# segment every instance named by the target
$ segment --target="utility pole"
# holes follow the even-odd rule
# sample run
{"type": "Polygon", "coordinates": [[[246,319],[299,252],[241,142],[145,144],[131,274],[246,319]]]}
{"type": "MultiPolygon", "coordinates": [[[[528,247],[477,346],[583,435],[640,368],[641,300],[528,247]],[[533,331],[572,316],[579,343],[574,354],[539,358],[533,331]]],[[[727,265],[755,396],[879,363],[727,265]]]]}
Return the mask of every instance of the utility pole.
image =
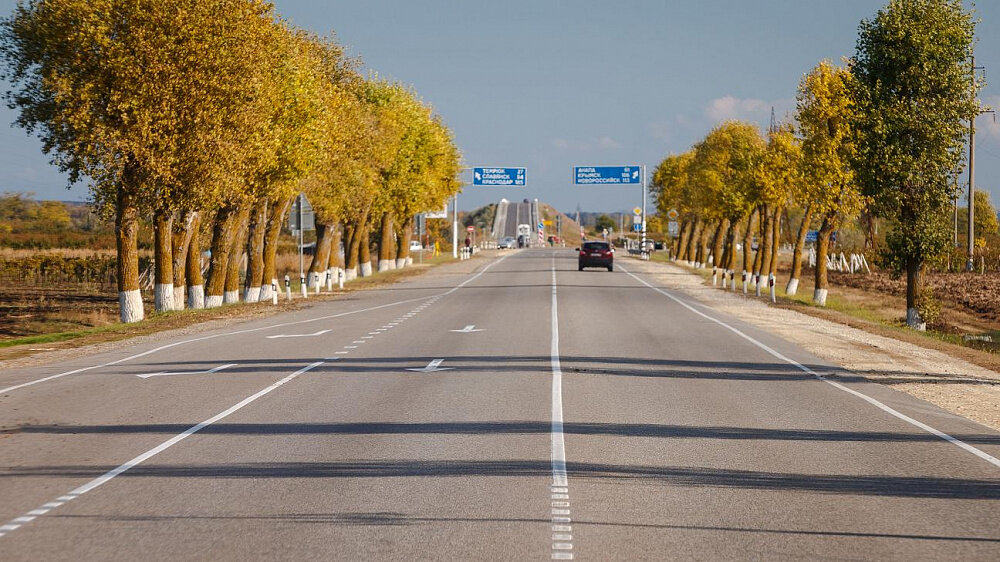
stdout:
{"type": "MultiPolygon", "coordinates": [[[[974,271],[975,233],[974,223],[975,211],[975,141],[975,120],[979,114],[992,113],[995,122],[996,115],[993,110],[979,111],[970,119],[969,128],[969,169],[968,202],[967,254],[966,271],[974,271]]],[[[985,66],[975,66],[975,59],[973,55],[971,59],[972,67],[972,87],[975,96],[977,89],[975,70],[985,70],[985,66]]]]}
{"type": "MultiPolygon", "coordinates": [[[[969,175],[968,198],[968,225],[967,256],[966,271],[973,271],[974,267],[974,206],[975,184],[974,162],[975,152],[975,120],[978,115],[974,115],[970,120],[969,127],[969,175]]],[[[975,60],[974,55],[972,58],[972,85],[974,96],[976,91],[975,60]]]]}

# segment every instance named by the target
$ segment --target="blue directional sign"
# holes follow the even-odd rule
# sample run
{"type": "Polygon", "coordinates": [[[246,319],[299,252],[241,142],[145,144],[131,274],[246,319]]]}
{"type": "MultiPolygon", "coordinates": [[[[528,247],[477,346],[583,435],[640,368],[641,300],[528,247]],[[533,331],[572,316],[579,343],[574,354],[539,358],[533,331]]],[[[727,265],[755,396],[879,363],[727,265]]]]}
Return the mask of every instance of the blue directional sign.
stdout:
{"type": "Polygon", "coordinates": [[[642,180],[641,177],[641,167],[637,165],[630,166],[586,166],[574,168],[574,183],[582,185],[609,184],[640,184],[642,180]]]}
{"type": "Polygon", "coordinates": [[[526,181],[526,168],[477,167],[473,167],[473,185],[492,186],[524,186],[526,181]]]}

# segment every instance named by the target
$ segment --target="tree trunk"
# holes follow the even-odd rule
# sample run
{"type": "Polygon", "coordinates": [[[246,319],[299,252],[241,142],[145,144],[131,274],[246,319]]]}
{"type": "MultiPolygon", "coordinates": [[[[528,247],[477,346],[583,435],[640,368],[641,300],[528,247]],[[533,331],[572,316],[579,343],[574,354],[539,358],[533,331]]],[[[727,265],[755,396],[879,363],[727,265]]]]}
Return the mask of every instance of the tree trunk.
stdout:
{"type": "Polygon", "coordinates": [[[188,257],[188,249],[192,236],[192,224],[197,214],[197,211],[185,211],[179,215],[179,220],[174,222],[171,241],[173,262],[173,270],[174,310],[182,310],[185,306],[185,288],[187,284],[186,275],[186,264],[188,257]]]}
{"type": "Polygon", "coordinates": [[[835,226],[835,214],[829,213],[824,216],[821,227],[818,233],[817,246],[817,260],[815,272],[815,287],[813,300],[815,304],[822,306],[826,306],[828,281],[827,262],[827,258],[829,251],[830,238],[835,226]]]}
{"type": "Polygon", "coordinates": [[[926,330],[926,322],[922,319],[917,307],[919,298],[924,288],[924,263],[915,257],[909,256],[906,260],[907,286],[906,289],[906,304],[907,310],[906,319],[908,327],[921,331],[926,330]]]}
{"type": "Polygon", "coordinates": [[[760,293],[760,286],[761,278],[766,276],[770,265],[773,237],[773,214],[768,206],[764,205],[762,212],[763,219],[761,231],[761,239],[759,243],[761,249],[760,253],[761,259],[757,267],[755,274],[758,287],[758,297],[760,293]]]}
{"type": "Polygon", "coordinates": [[[737,250],[735,246],[736,242],[739,238],[740,222],[737,220],[732,223],[729,244],[730,252],[729,250],[728,259],[726,263],[726,268],[730,276],[731,290],[735,291],[736,289],[735,271],[736,263],[736,256],[737,250]]]}
{"type": "Polygon", "coordinates": [[[173,211],[159,210],[154,213],[154,306],[156,312],[173,311],[173,267],[172,242],[173,211]]]}
{"type": "Polygon", "coordinates": [[[753,266],[750,259],[752,250],[753,227],[758,213],[755,208],[747,218],[747,223],[743,241],[742,280],[743,281],[744,293],[746,293],[747,289],[753,269],[753,266]]]}
{"type": "Polygon", "coordinates": [[[240,283],[239,275],[243,260],[245,238],[246,238],[251,207],[247,207],[241,210],[235,224],[236,234],[229,247],[228,252],[224,298],[223,302],[227,304],[241,302],[239,293],[240,283]]]}
{"type": "Polygon", "coordinates": [[[695,242],[696,244],[694,255],[694,267],[699,268],[703,267],[705,258],[705,239],[708,235],[710,228],[709,222],[704,222],[699,231],[695,242]]]}
{"type": "Polygon", "coordinates": [[[414,218],[411,214],[403,223],[397,238],[396,267],[401,268],[405,267],[411,264],[412,260],[410,256],[410,244],[412,239],[412,235],[414,222],[414,218]]]}
{"type": "Polygon", "coordinates": [[[696,258],[697,242],[703,222],[699,219],[696,219],[689,236],[686,252],[686,257],[687,265],[693,266],[696,258]]]}
{"type": "Polygon", "coordinates": [[[317,223],[316,226],[317,239],[315,252],[309,268],[310,285],[315,288],[318,285],[324,282],[326,273],[329,268],[330,257],[333,240],[336,229],[336,223],[317,223]]]}
{"type": "Polygon", "coordinates": [[[688,244],[691,232],[693,230],[694,220],[685,220],[682,224],[678,241],[678,246],[675,255],[677,260],[682,261],[686,261],[687,259],[688,244]]]}
{"type": "Polygon", "coordinates": [[[191,235],[187,251],[187,257],[185,267],[185,273],[188,297],[188,308],[195,309],[204,308],[205,301],[204,296],[204,281],[201,270],[201,256],[200,235],[201,213],[194,212],[190,227],[191,235]]]}
{"type": "Polygon", "coordinates": [[[772,222],[771,251],[770,260],[768,270],[768,275],[777,275],[780,245],[781,221],[781,216],[784,210],[780,207],[774,211],[772,222]]]}
{"type": "Polygon", "coordinates": [[[393,235],[393,214],[387,210],[381,217],[380,230],[380,235],[378,247],[378,258],[377,267],[379,272],[395,269],[395,263],[392,254],[394,248],[393,235]]]}
{"type": "Polygon", "coordinates": [[[351,280],[357,277],[359,266],[360,236],[359,222],[353,222],[345,225],[345,234],[346,238],[345,245],[345,280],[351,280]]]}
{"type": "Polygon", "coordinates": [[[117,265],[116,269],[121,322],[129,323],[141,321],[145,315],[139,286],[138,258],[137,239],[139,222],[138,211],[133,196],[126,194],[124,186],[118,186],[117,191],[115,231],[116,235],[117,257],[117,265]]]}
{"type": "Polygon", "coordinates": [[[211,244],[211,250],[210,267],[208,273],[208,280],[205,290],[205,308],[219,307],[223,302],[226,280],[229,251],[236,236],[239,212],[238,208],[228,207],[219,210],[213,225],[213,234],[211,244]]]}
{"type": "Polygon", "coordinates": [[[334,223],[331,238],[331,243],[329,263],[329,267],[334,268],[344,268],[344,257],[341,248],[343,240],[341,223],[334,223]]]}
{"type": "Polygon", "coordinates": [[[722,258],[723,246],[724,241],[729,229],[729,219],[723,219],[719,221],[712,239],[712,250],[713,276],[713,286],[716,282],[717,270],[721,268],[724,270],[724,262],[722,258]]]}
{"type": "Polygon", "coordinates": [[[796,295],[802,268],[802,255],[812,216],[812,203],[808,203],[803,215],[802,221],[799,227],[793,252],[790,277],[786,290],[787,295],[796,295]]]}
{"type": "Polygon", "coordinates": [[[263,282],[262,278],[264,266],[264,243],[267,227],[267,200],[263,199],[256,204],[251,213],[247,241],[247,270],[245,284],[244,301],[250,303],[260,301],[263,282]]]}
{"type": "Polygon", "coordinates": [[[290,194],[279,199],[270,201],[266,231],[263,244],[263,258],[262,271],[259,280],[261,285],[260,300],[265,301],[272,299],[272,293],[277,290],[278,282],[275,266],[276,253],[280,234],[283,223],[294,197],[290,194]]]}
{"type": "Polygon", "coordinates": [[[371,261],[370,234],[370,225],[366,222],[359,224],[358,228],[360,232],[355,235],[359,238],[358,247],[359,277],[369,277],[373,273],[371,261]]]}

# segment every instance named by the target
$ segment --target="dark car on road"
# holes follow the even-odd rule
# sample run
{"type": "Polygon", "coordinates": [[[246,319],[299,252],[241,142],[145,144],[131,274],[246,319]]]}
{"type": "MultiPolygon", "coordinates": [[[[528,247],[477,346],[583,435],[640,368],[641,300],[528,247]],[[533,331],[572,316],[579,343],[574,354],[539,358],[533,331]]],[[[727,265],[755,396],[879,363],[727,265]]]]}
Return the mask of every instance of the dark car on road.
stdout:
{"type": "Polygon", "coordinates": [[[608,272],[613,271],[613,250],[608,242],[585,242],[578,250],[578,267],[581,272],[586,267],[594,267],[607,268],[608,272]]]}

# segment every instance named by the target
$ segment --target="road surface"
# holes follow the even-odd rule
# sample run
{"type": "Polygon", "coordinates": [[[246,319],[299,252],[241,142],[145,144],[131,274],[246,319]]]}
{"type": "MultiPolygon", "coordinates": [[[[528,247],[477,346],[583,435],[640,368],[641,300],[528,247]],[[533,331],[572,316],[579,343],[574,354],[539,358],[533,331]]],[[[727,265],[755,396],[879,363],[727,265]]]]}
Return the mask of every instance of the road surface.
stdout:
{"type": "Polygon", "coordinates": [[[1000,434],[891,389],[854,379],[798,348],[631,274],[628,259],[620,259],[615,272],[577,271],[573,252],[540,248],[450,265],[411,280],[294,312],[184,337],[169,337],[66,363],[0,372],[0,560],[580,560],[907,559],[997,560],[1000,553],[1000,434]]]}

